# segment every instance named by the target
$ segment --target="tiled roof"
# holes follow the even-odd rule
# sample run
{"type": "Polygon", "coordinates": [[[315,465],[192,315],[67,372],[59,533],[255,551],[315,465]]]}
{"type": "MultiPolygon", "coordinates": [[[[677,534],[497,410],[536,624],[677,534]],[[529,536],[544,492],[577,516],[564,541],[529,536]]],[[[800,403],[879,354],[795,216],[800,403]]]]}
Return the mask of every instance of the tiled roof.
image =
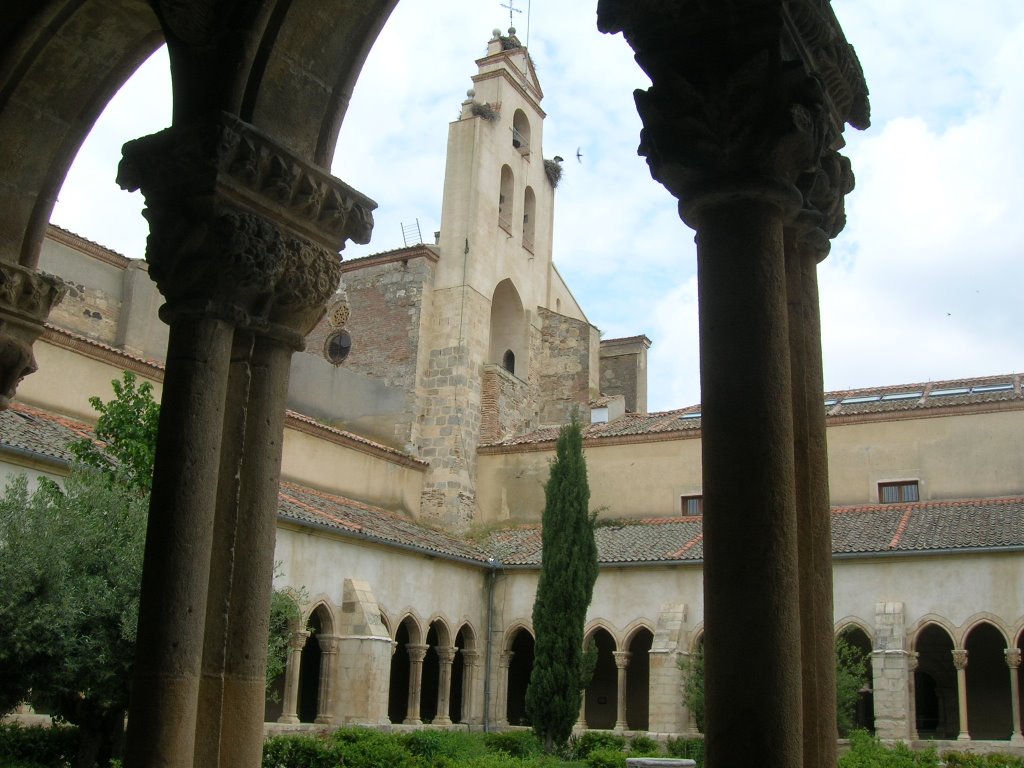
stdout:
{"type": "MultiPolygon", "coordinates": [[[[833,508],[833,552],[840,556],[911,553],[944,550],[1024,548],[1024,496],[1000,498],[921,502],[842,507],[833,508]]],[[[283,520],[312,525],[346,536],[483,564],[492,556],[504,565],[530,567],[541,564],[540,525],[512,526],[493,531],[479,543],[427,527],[404,515],[289,482],[280,483],[279,516],[283,520]]],[[[703,558],[702,517],[690,517],[605,521],[595,530],[600,562],[610,565],[659,562],[696,563],[703,558]]],[[[90,435],[88,425],[15,402],[9,410],[0,412],[0,452],[5,445],[66,461],[70,458],[65,447],[70,440],[90,435]]]]}
{"type": "Polygon", "coordinates": [[[397,545],[485,563],[488,556],[482,549],[460,538],[421,525],[405,516],[335,495],[282,481],[279,496],[279,516],[284,519],[326,527],[344,535],[356,536],[386,544],[397,545]]]}
{"type": "Polygon", "coordinates": [[[13,402],[10,408],[0,412],[0,448],[7,446],[17,449],[30,452],[62,462],[68,462],[73,458],[66,448],[69,443],[80,438],[92,436],[91,429],[88,425],[78,421],[37,409],[19,402],[13,402]]]}
{"type": "MultiPolygon", "coordinates": [[[[825,392],[824,403],[830,421],[867,414],[908,413],[960,406],[980,406],[1017,401],[1024,405],[1021,374],[1004,375],[891,386],[825,392]]],[[[645,414],[628,413],[608,423],[584,425],[583,434],[585,441],[620,437],[654,435],[667,435],[674,433],[698,435],[701,425],[701,405],[697,404],[683,409],[645,414]]],[[[486,447],[521,446],[549,443],[556,440],[561,425],[546,425],[526,434],[508,438],[486,447]]]]}

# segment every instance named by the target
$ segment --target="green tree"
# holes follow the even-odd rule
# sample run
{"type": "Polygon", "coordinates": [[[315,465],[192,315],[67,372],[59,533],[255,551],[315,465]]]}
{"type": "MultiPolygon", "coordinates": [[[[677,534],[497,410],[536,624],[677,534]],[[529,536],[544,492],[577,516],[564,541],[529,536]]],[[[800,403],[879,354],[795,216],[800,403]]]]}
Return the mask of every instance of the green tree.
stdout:
{"type": "Polygon", "coordinates": [[[837,726],[840,736],[847,736],[856,725],[856,710],[861,690],[869,679],[868,656],[860,649],[839,635],[835,642],[836,668],[837,726]]]}
{"type": "Polygon", "coordinates": [[[546,502],[542,520],[542,567],[533,612],[533,624],[536,635],[533,667],[526,695],[526,709],[536,733],[548,752],[567,741],[578,714],[585,670],[583,635],[585,620],[598,570],[593,516],[588,511],[589,491],[580,424],[575,415],[571,423],[562,428],[556,446],[556,454],[545,489],[546,502]]]}
{"type": "Polygon", "coordinates": [[[704,664],[704,649],[702,641],[693,653],[688,656],[679,658],[679,666],[683,673],[683,697],[684,703],[691,713],[699,731],[703,733],[705,729],[704,664]]]}

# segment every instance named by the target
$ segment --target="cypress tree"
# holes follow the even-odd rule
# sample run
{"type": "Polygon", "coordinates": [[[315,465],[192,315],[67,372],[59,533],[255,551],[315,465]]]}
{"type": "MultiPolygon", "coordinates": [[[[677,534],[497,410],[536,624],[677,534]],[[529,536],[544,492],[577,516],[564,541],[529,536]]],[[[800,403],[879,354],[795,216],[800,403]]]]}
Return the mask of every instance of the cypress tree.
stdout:
{"type": "Polygon", "coordinates": [[[583,630],[598,570],[593,517],[588,513],[589,489],[582,445],[582,427],[575,416],[560,432],[545,492],[546,501],[542,521],[542,567],[533,610],[533,625],[536,636],[533,667],[526,696],[526,708],[535,732],[549,752],[567,741],[578,715],[584,679],[583,630]]]}

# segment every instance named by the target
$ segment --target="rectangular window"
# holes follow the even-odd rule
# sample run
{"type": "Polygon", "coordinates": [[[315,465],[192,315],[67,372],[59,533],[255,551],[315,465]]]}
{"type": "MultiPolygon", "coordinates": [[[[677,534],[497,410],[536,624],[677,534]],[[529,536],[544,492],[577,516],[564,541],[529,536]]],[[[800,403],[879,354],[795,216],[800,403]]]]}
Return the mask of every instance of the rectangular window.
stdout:
{"type": "Polygon", "coordinates": [[[703,506],[702,499],[702,495],[692,495],[688,496],[681,496],[681,510],[683,516],[698,516],[702,515],[702,510],[703,506]]]}
{"type": "Polygon", "coordinates": [[[878,483],[879,502],[884,503],[915,502],[920,500],[918,480],[910,481],[886,482],[878,483]]]}

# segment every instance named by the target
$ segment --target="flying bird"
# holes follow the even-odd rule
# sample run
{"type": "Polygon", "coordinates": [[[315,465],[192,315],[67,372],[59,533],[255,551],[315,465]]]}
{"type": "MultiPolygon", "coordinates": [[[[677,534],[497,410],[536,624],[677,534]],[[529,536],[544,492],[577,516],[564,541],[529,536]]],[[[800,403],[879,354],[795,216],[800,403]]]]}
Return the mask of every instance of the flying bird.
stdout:
{"type": "Polygon", "coordinates": [[[576,153],[576,157],[579,163],[583,162],[582,161],[582,156],[581,149],[579,146],[576,153]]]}

